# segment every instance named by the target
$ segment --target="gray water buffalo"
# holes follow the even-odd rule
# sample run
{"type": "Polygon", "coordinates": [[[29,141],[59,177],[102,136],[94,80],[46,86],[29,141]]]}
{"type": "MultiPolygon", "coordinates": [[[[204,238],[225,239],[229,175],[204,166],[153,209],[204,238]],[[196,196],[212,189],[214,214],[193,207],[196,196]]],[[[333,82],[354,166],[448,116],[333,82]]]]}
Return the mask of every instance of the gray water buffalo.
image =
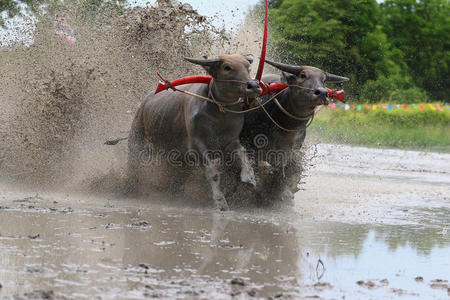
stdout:
{"type": "MultiPolygon", "coordinates": [[[[317,106],[329,104],[328,93],[325,87],[325,82],[332,83],[340,83],[350,80],[347,78],[331,74],[314,67],[289,65],[273,62],[266,60],[266,62],[282,71],[281,76],[272,74],[263,76],[262,81],[267,84],[280,81],[289,86],[276,97],[280,106],[276,102],[272,101],[265,106],[267,113],[261,109],[252,111],[246,114],[244,126],[241,135],[241,142],[251,153],[255,154],[255,161],[261,166],[271,166],[270,176],[266,176],[266,180],[262,179],[258,184],[262,190],[261,194],[270,197],[276,197],[286,192],[295,191],[299,178],[301,170],[296,150],[300,149],[305,138],[307,125],[312,119],[317,106]],[[285,189],[286,185],[290,188],[285,189]],[[269,118],[268,113],[273,120],[269,118]]],[[[271,95],[266,95],[261,98],[263,104],[270,99],[271,95]]],[[[259,173],[261,178],[265,177],[259,173]]]]}
{"type": "MultiPolygon", "coordinates": [[[[162,149],[169,153],[171,167],[181,174],[186,167],[186,160],[200,158],[216,207],[222,210],[228,209],[228,205],[220,186],[220,162],[214,154],[219,153],[218,157],[223,159],[223,153],[233,153],[237,164],[240,168],[240,180],[248,184],[255,185],[254,172],[248,160],[247,155],[239,140],[239,135],[244,123],[244,115],[227,112],[220,109],[219,105],[228,109],[238,111],[242,110],[242,104],[239,98],[255,97],[261,93],[261,89],[257,81],[253,80],[249,74],[249,69],[253,59],[252,55],[223,55],[213,59],[199,59],[185,58],[189,62],[202,66],[213,78],[209,85],[201,84],[193,84],[183,85],[177,88],[211,99],[212,102],[204,101],[189,95],[173,91],[165,91],[157,94],[151,93],[145,100],[138,110],[134,119],[129,139],[129,172],[137,184],[146,184],[136,170],[144,168],[144,172],[159,172],[154,168],[146,168],[142,166],[142,155],[149,146],[153,147],[152,151],[162,149]]],[[[171,181],[170,177],[162,180],[171,181]]],[[[164,177],[163,173],[156,176],[164,177]]]]}

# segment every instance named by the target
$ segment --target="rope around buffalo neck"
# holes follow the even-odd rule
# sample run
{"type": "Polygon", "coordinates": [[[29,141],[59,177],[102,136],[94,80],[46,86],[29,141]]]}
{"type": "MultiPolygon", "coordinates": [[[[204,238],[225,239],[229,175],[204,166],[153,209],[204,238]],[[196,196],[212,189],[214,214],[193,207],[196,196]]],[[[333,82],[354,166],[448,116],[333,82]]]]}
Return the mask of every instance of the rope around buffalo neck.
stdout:
{"type": "MultiPolygon", "coordinates": [[[[279,108],[283,113],[289,117],[297,120],[304,121],[309,120],[309,122],[307,123],[305,128],[307,128],[311,125],[315,115],[316,111],[317,110],[313,110],[313,112],[309,115],[305,117],[299,117],[294,115],[290,113],[281,105],[277,99],[274,99],[274,101],[279,108]]],[[[288,85],[288,87],[292,87],[302,89],[313,91],[315,89],[303,87],[298,85],[288,85]]],[[[296,131],[294,130],[290,130],[285,128],[281,126],[277,123],[269,116],[272,121],[276,125],[280,128],[286,131],[296,131]]]]}
{"type": "MultiPolygon", "coordinates": [[[[175,88],[176,87],[170,87],[172,90],[180,92],[186,94],[204,101],[207,101],[216,104],[221,112],[227,112],[237,114],[243,114],[257,109],[262,108],[271,121],[279,128],[287,132],[294,132],[298,129],[289,129],[285,128],[275,121],[271,115],[267,111],[264,106],[272,101],[275,101],[277,105],[281,108],[282,111],[290,117],[295,119],[299,118],[295,116],[286,111],[281,105],[276,98],[280,93],[285,90],[282,90],[273,96],[267,101],[264,103],[262,103],[259,97],[256,97],[257,101],[258,101],[259,105],[249,109],[240,111],[232,110],[224,107],[237,104],[241,102],[241,98],[233,102],[229,103],[225,103],[217,101],[212,94],[211,89],[211,84],[209,90],[209,94],[212,98],[212,99],[193,93],[175,88]]],[[[310,126],[314,117],[314,111],[310,117],[306,118],[310,120],[306,126],[306,128],[310,126]]],[[[308,87],[304,89],[309,89],[308,87]]]]}
{"type": "MultiPolygon", "coordinates": [[[[260,105],[258,108],[261,107],[264,111],[268,117],[273,123],[275,125],[280,129],[287,132],[295,132],[299,130],[295,129],[288,129],[282,126],[277,122],[276,122],[266,109],[262,104],[259,98],[256,98],[260,105]]],[[[315,111],[313,111],[313,112],[308,119],[310,121],[306,124],[306,128],[308,128],[311,124],[314,118],[315,111]]],[[[279,104],[278,100],[274,97],[272,97],[276,100],[274,101],[279,104]]],[[[267,103],[266,101],[265,105],[267,103]]],[[[281,107],[281,105],[278,106],[281,107]]]]}
{"type": "MultiPolygon", "coordinates": [[[[275,99],[282,91],[279,92],[270,98],[270,99],[263,103],[260,103],[260,105],[244,110],[241,111],[237,111],[226,108],[225,107],[223,108],[225,112],[228,112],[238,114],[243,114],[257,109],[261,108],[275,99]]],[[[259,97],[256,97],[258,100],[259,102],[259,97]]]]}
{"type": "Polygon", "coordinates": [[[214,96],[212,90],[212,83],[211,81],[208,87],[208,100],[210,96],[211,100],[212,98],[212,102],[216,104],[221,112],[225,112],[225,106],[230,106],[241,103],[242,101],[241,97],[239,97],[236,101],[230,102],[225,102],[217,101],[214,96]]]}
{"type": "MultiPolygon", "coordinates": [[[[222,112],[226,112],[238,114],[242,114],[251,111],[262,108],[271,121],[279,128],[285,131],[290,132],[298,131],[285,128],[276,122],[270,115],[267,111],[264,106],[270,102],[274,100],[278,107],[288,116],[295,119],[299,120],[300,118],[293,115],[286,111],[281,105],[276,98],[284,89],[280,91],[263,104],[258,96],[256,98],[259,104],[259,105],[249,109],[240,111],[237,111],[226,108],[225,106],[229,106],[237,104],[241,102],[243,98],[240,98],[233,102],[228,103],[217,101],[214,97],[212,90],[212,85],[210,82],[208,89],[208,97],[206,97],[193,93],[183,90],[178,89],[172,85],[169,80],[164,79],[158,72],[157,74],[160,78],[166,85],[166,86],[174,91],[177,91],[191,96],[201,100],[213,103],[218,106],[218,109],[222,112]],[[211,98],[210,100],[209,95],[211,98]]],[[[311,124],[314,117],[314,110],[310,117],[301,118],[301,120],[310,120],[306,126],[307,128],[311,124]]],[[[243,84],[245,82],[234,80],[215,80],[221,82],[235,82],[243,84]]],[[[307,88],[296,85],[288,85],[290,86],[299,88],[303,89],[312,90],[311,88],[307,88]]]]}
{"type": "Polygon", "coordinates": [[[275,98],[274,101],[281,111],[289,117],[294,119],[302,121],[309,120],[314,116],[314,109],[313,112],[311,114],[305,117],[299,117],[294,115],[290,113],[279,103],[278,99],[275,98]]]}
{"type": "Polygon", "coordinates": [[[283,130],[289,132],[293,132],[298,130],[294,130],[285,128],[276,122],[271,115],[267,112],[266,108],[262,105],[261,100],[258,98],[256,98],[260,106],[264,111],[271,121],[279,128],[283,130]]]}
{"type": "MultiPolygon", "coordinates": [[[[268,101],[265,104],[271,100],[273,100],[281,111],[287,116],[296,120],[305,121],[309,120],[309,122],[307,123],[305,128],[308,128],[311,124],[314,118],[315,112],[315,110],[309,115],[305,117],[299,117],[292,114],[287,111],[279,102],[276,98],[276,96],[282,92],[286,89],[284,89],[274,96],[268,101]]],[[[257,108],[261,107],[264,111],[270,120],[279,128],[287,132],[294,132],[298,130],[296,129],[288,129],[282,126],[277,122],[274,119],[263,106],[259,98],[257,98],[258,101],[260,105],[257,108]]],[[[302,89],[310,90],[312,91],[313,89],[300,86],[296,85],[289,85],[289,87],[294,87],[302,89]]]]}

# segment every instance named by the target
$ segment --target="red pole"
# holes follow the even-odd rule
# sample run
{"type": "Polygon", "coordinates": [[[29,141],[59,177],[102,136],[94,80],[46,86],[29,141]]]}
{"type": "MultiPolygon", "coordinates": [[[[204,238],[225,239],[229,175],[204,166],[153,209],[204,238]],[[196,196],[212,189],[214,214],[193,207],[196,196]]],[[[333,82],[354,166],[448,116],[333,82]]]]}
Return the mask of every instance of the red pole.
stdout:
{"type": "Polygon", "coordinates": [[[260,81],[262,76],[264,65],[266,53],[267,38],[268,24],[268,0],[265,0],[265,13],[264,30],[263,41],[259,65],[257,70],[256,79],[256,80],[260,81]]]}

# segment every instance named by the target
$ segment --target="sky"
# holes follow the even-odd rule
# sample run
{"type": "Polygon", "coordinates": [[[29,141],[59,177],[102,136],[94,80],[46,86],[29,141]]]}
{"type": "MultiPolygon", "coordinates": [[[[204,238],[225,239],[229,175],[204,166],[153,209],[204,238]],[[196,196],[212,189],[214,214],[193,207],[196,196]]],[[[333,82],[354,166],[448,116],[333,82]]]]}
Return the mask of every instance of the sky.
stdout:
{"type": "MultiPolygon", "coordinates": [[[[260,0],[183,0],[182,3],[188,3],[202,15],[213,18],[213,24],[220,29],[223,25],[229,31],[241,23],[244,19],[246,11],[252,6],[258,3],[260,0]]],[[[32,40],[32,31],[28,30],[24,30],[24,28],[31,28],[33,22],[29,19],[24,21],[20,18],[16,18],[8,23],[10,28],[8,31],[0,27],[0,47],[5,46],[11,43],[11,40],[17,39],[22,40],[27,42],[32,40]]],[[[130,5],[146,6],[155,4],[157,0],[129,0],[130,5]]]]}

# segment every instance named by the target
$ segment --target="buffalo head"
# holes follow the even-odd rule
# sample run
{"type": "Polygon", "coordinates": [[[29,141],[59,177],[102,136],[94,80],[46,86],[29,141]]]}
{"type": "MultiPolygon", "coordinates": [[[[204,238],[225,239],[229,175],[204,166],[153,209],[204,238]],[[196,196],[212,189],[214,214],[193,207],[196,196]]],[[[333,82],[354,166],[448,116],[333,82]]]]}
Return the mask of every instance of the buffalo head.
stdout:
{"type": "Polygon", "coordinates": [[[200,65],[213,77],[212,86],[211,88],[215,98],[224,102],[231,102],[240,97],[247,97],[252,98],[258,96],[262,90],[259,85],[258,82],[250,77],[250,66],[253,61],[253,57],[250,53],[249,55],[222,55],[213,59],[208,59],[206,56],[201,59],[185,58],[189,62],[200,65]]]}
{"type": "Polygon", "coordinates": [[[291,87],[290,92],[292,97],[296,99],[295,104],[299,106],[308,106],[327,105],[329,101],[328,98],[328,93],[325,87],[325,82],[334,83],[339,83],[348,81],[348,78],[328,73],[315,67],[309,66],[300,66],[278,63],[266,60],[267,63],[282,71],[281,82],[290,86],[291,87]]]}

